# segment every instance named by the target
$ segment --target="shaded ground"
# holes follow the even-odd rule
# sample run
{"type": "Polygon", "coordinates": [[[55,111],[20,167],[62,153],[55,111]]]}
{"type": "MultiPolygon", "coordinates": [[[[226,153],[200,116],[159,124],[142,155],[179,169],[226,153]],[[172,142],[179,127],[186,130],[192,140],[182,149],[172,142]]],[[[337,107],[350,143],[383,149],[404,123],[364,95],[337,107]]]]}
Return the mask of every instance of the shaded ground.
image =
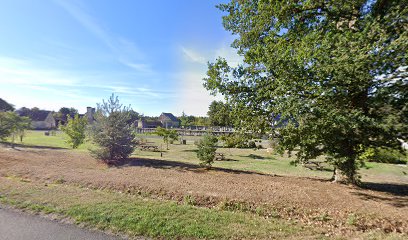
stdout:
{"type": "Polygon", "coordinates": [[[94,188],[111,189],[137,194],[147,194],[158,197],[182,201],[185,196],[192,196],[195,200],[196,204],[210,207],[223,204],[227,207],[244,208],[257,211],[262,207],[266,214],[271,214],[272,210],[282,217],[289,218],[308,224],[329,225],[333,231],[344,229],[362,230],[380,228],[387,232],[395,231],[400,232],[408,232],[408,184],[383,184],[370,183],[366,185],[366,189],[337,184],[322,180],[296,177],[286,177],[255,173],[251,172],[218,168],[206,172],[194,164],[151,159],[132,159],[115,167],[108,168],[103,164],[98,162],[86,153],[75,152],[66,150],[53,150],[28,148],[14,149],[0,148],[0,176],[17,176],[43,182],[61,182],[94,188]]]}

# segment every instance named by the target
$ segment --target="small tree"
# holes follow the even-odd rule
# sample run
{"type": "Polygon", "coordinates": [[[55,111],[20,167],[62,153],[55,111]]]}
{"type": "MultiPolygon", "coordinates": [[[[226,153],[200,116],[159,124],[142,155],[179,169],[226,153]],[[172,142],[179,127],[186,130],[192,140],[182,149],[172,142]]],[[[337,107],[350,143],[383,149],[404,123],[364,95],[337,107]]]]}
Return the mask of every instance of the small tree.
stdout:
{"type": "Polygon", "coordinates": [[[210,133],[208,133],[203,136],[203,138],[196,144],[198,148],[197,155],[197,156],[201,162],[200,161],[200,165],[205,167],[207,168],[211,167],[212,163],[214,162],[215,154],[217,149],[216,144],[218,141],[218,139],[210,133]]]}
{"type": "Polygon", "coordinates": [[[178,139],[178,134],[176,130],[172,130],[163,128],[162,127],[158,127],[155,132],[158,136],[162,136],[163,138],[164,143],[166,143],[167,150],[169,149],[168,144],[169,146],[169,141],[177,141],[178,139]]]}
{"type": "Polygon", "coordinates": [[[4,140],[8,137],[12,136],[12,143],[14,143],[16,137],[19,136],[22,141],[22,136],[24,135],[24,131],[30,127],[30,119],[27,117],[21,117],[17,114],[14,112],[0,112],[0,140],[4,140]]]}
{"type": "Polygon", "coordinates": [[[12,125],[11,115],[14,113],[10,112],[0,112],[0,140],[4,140],[11,135],[12,131],[12,125]]]}
{"type": "Polygon", "coordinates": [[[78,114],[77,113],[73,119],[70,115],[67,115],[67,120],[68,120],[66,125],[60,127],[61,129],[69,138],[66,142],[73,148],[75,149],[76,148],[84,142],[86,135],[85,136],[85,131],[87,123],[87,119],[85,118],[80,118],[78,114]]]}
{"type": "Polygon", "coordinates": [[[19,138],[20,142],[22,142],[25,135],[25,131],[30,128],[31,124],[31,119],[28,117],[23,117],[19,116],[15,113],[13,113],[14,117],[13,118],[13,125],[12,132],[11,137],[12,135],[12,141],[14,145],[14,143],[16,138],[19,138]]]}
{"type": "Polygon", "coordinates": [[[91,130],[91,133],[93,141],[98,147],[97,149],[91,150],[91,153],[103,161],[109,164],[113,161],[124,159],[130,156],[133,152],[137,143],[135,133],[129,123],[130,117],[130,107],[125,107],[119,103],[119,99],[112,94],[106,103],[103,99],[102,104],[97,104],[97,111],[95,115],[95,123],[91,130]]]}

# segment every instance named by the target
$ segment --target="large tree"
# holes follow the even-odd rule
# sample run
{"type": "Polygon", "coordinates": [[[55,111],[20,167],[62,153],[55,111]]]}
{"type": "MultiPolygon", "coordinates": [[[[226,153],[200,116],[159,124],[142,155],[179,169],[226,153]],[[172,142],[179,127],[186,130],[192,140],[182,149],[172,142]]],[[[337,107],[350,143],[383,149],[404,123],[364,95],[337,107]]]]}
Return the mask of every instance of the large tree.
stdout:
{"type": "Polygon", "coordinates": [[[231,106],[227,103],[221,102],[223,101],[215,101],[215,100],[210,104],[208,113],[207,114],[209,118],[210,124],[213,126],[231,126],[232,124],[232,116],[231,118],[232,111],[231,106]]]}
{"type": "Polygon", "coordinates": [[[58,112],[55,113],[55,117],[58,117],[66,121],[68,120],[68,115],[70,118],[74,118],[78,113],[78,110],[74,108],[73,108],[64,107],[60,108],[58,112]]]}
{"type": "Polygon", "coordinates": [[[0,99],[0,112],[5,111],[12,111],[14,110],[14,106],[10,104],[1,98],[0,99]]]}
{"type": "Polygon", "coordinates": [[[303,1],[291,0],[286,1],[274,0],[231,0],[231,2],[217,6],[228,14],[222,18],[224,27],[238,38],[231,44],[243,58],[243,63],[237,67],[230,67],[225,59],[220,58],[214,63],[210,63],[205,82],[205,87],[214,94],[221,93],[234,108],[242,128],[258,132],[270,132],[280,139],[281,149],[292,150],[298,147],[297,156],[300,162],[325,154],[337,170],[336,176],[343,175],[349,182],[356,183],[359,156],[370,146],[397,146],[397,137],[407,139],[408,98],[407,61],[408,26],[408,9],[405,1],[391,0],[358,0],[354,1],[308,0],[303,1]]]}
{"type": "Polygon", "coordinates": [[[180,120],[180,124],[181,126],[186,127],[193,126],[195,121],[195,117],[191,115],[188,115],[183,111],[181,116],[177,118],[181,119],[180,120]]]}

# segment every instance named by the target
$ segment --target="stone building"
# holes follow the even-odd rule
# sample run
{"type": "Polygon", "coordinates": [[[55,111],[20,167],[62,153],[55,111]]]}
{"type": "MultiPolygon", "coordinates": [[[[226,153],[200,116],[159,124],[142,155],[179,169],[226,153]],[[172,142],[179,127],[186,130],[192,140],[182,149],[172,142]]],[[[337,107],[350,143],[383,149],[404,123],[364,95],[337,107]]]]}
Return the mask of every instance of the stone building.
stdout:
{"type": "Polygon", "coordinates": [[[163,112],[159,117],[159,121],[162,123],[163,127],[168,128],[178,128],[180,126],[180,122],[179,119],[172,114],[170,113],[165,113],[163,112]]]}
{"type": "Polygon", "coordinates": [[[31,111],[17,112],[20,116],[29,117],[31,120],[31,125],[32,129],[39,130],[46,130],[55,129],[56,127],[56,121],[51,111],[41,110],[37,110],[35,111],[31,111]]]}

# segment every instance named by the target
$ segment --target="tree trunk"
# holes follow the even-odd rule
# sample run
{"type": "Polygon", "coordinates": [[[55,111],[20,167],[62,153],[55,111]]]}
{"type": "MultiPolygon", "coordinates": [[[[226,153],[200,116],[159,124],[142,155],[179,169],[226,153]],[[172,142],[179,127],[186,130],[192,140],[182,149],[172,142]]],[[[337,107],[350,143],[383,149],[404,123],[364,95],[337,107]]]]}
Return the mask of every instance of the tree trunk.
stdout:
{"type": "Polygon", "coordinates": [[[340,171],[336,166],[333,171],[332,182],[336,183],[337,182],[341,182],[343,178],[343,175],[341,171],[340,171]]]}
{"type": "Polygon", "coordinates": [[[351,158],[348,158],[344,161],[337,164],[336,164],[333,172],[333,176],[332,178],[333,182],[344,182],[354,184],[358,184],[357,173],[357,168],[355,162],[355,158],[349,157],[351,158]]]}

